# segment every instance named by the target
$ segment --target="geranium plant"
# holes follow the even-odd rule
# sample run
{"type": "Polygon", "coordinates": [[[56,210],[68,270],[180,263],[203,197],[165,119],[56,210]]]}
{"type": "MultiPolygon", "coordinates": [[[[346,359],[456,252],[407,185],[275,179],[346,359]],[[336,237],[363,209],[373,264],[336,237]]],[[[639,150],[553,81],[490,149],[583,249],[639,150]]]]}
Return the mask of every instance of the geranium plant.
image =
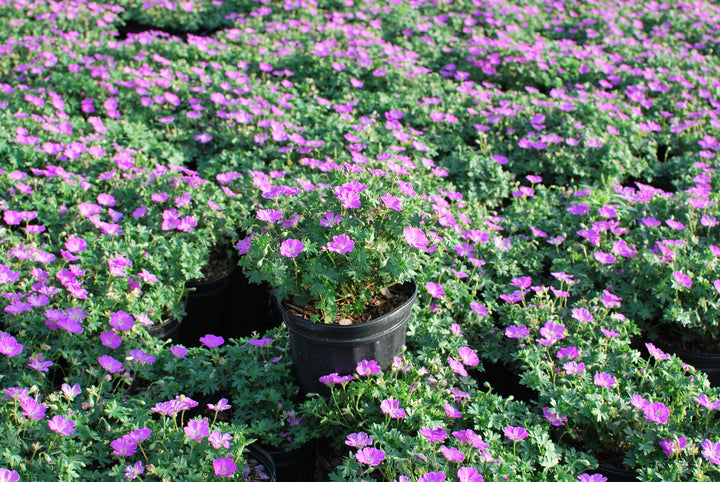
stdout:
{"type": "Polygon", "coordinates": [[[276,171],[269,174],[256,171],[245,178],[244,192],[248,198],[256,200],[253,213],[241,226],[246,236],[237,245],[241,256],[239,264],[252,282],[267,281],[275,290],[277,298],[301,307],[312,303],[317,311],[312,320],[328,323],[344,318],[358,322],[367,302],[391,287],[413,280],[427,255],[437,249],[438,237],[434,229],[439,216],[433,212],[420,183],[393,171],[403,172],[401,166],[337,164],[332,161],[303,160],[311,168],[308,178],[290,176],[276,171]]]}

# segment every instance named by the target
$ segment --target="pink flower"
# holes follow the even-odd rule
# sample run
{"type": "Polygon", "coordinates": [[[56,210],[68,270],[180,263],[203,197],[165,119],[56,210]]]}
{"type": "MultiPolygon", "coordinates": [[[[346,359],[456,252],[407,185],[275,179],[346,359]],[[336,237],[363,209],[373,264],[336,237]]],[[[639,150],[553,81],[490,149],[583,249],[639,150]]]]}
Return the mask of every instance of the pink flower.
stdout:
{"type": "Polygon", "coordinates": [[[571,361],[563,365],[563,369],[564,369],[567,375],[571,375],[578,374],[583,372],[585,368],[585,364],[583,362],[579,362],[571,361]]]}
{"type": "Polygon", "coordinates": [[[448,403],[446,402],[444,406],[444,409],[449,418],[456,418],[458,419],[462,418],[462,414],[459,410],[448,403]]]}
{"type": "Polygon", "coordinates": [[[209,428],[207,420],[199,419],[201,420],[190,420],[187,425],[184,429],[185,434],[190,438],[197,441],[200,441],[204,438],[209,436],[209,428]]]}
{"type": "Polygon", "coordinates": [[[429,294],[434,298],[442,298],[446,294],[443,289],[442,285],[436,283],[430,282],[425,283],[425,287],[429,294]]]}
{"type": "Polygon", "coordinates": [[[207,334],[199,339],[202,345],[208,348],[213,348],[221,346],[225,341],[222,336],[218,336],[211,334],[207,334]]]}
{"type": "Polygon", "coordinates": [[[594,384],[598,386],[608,388],[614,385],[617,381],[614,377],[607,373],[603,372],[595,374],[594,379],[594,384]]]}
{"type": "Polygon", "coordinates": [[[432,443],[439,443],[444,441],[448,436],[447,432],[443,427],[439,427],[435,429],[431,429],[427,427],[423,426],[419,432],[422,435],[429,441],[432,443]]]}
{"type": "Polygon", "coordinates": [[[506,426],[503,431],[506,438],[507,438],[513,441],[519,441],[529,436],[527,430],[522,427],[506,426]]]}
{"type": "Polygon", "coordinates": [[[530,331],[524,324],[520,325],[514,325],[506,328],[505,335],[506,337],[511,338],[521,339],[529,335],[530,331]]]}
{"type": "Polygon", "coordinates": [[[479,359],[477,355],[471,348],[467,347],[461,347],[458,351],[461,360],[464,365],[469,366],[477,366],[479,363],[479,359]]]}
{"type": "Polygon", "coordinates": [[[334,236],[332,242],[328,242],[327,247],[328,250],[339,254],[345,254],[353,251],[355,243],[351,238],[346,235],[342,234],[343,235],[334,236]]]}
{"type": "Polygon", "coordinates": [[[23,345],[17,342],[15,338],[9,334],[4,332],[0,332],[0,353],[1,353],[9,357],[14,357],[21,353],[23,349],[23,345]]]}
{"type": "Polygon", "coordinates": [[[72,435],[75,431],[74,427],[76,422],[59,415],[55,415],[52,419],[48,420],[48,425],[51,430],[59,434],[67,436],[72,435]]]}
{"type": "Polygon", "coordinates": [[[544,325],[540,330],[540,334],[543,338],[535,340],[542,345],[548,346],[552,345],[558,340],[564,338],[565,327],[561,325],[557,325],[551,321],[547,321],[544,325]]]}
{"type": "Polygon", "coordinates": [[[223,434],[220,430],[215,430],[208,436],[208,440],[215,449],[218,449],[222,447],[229,449],[231,445],[232,435],[230,434],[223,434]]]}
{"type": "Polygon", "coordinates": [[[281,255],[285,257],[294,258],[298,256],[304,249],[304,244],[300,241],[292,238],[286,240],[281,243],[280,250],[281,255]]]}
{"type": "Polygon", "coordinates": [[[702,452],[703,457],[707,459],[710,462],[716,465],[720,465],[720,442],[712,443],[709,439],[705,439],[701,444],[702,452]]]}
{"type": "Polygon", "coordinates": [[[456,373],[461,376],[468,376],[468,374],[463,365],[458,361],[451,357],[448,357],[447,362],[448,360],[448,364],[452,370],[456,373]]]}
{"type": "Polygon", "coordinates": [[[564,425],[568,421],[567,417],[563,416],[556,412],[551,411],[549,407],[543,407],[543,416],[554,426],[560,426],[564,425]]]}
{"type": "Polygon", "coordinates": [[[372,447],[366,447],[359,450],[355,455],[356,460],[362,464],[373,466],[377,466],[384,461],[386,457],[383,451],[372,447]]]}
{"type": "Polygon", "coordinates": [[[405,240],[410,246],[418,249],[423,250],[427,249],[429,243],[428,239],[423,231],[417,228],[411,227],[406,227],[403,231],[403,235],[405,240]]]}
{"type": "Polygon", "coordinates": [[[381,368],[375,360],[362,360],[357,364],[356,371],[360,376],[366,376],[376,374],[381,372],[381,368]]]}
{"type": "Polygon", "coordinates": [[[616,262],[615,258],[612,254],[601,251],[595,251],[594,256],[595,260],[603,264],[612,264],[616,262]]]}
{"type": "Polygon", "coordinates": [[[685,437],[674,438],[671,436],[658,442],[667,458],[670,458],[680,453],[687,445],[687,441],[685,437]]]}
{"type": "Polygon", "coordinates": [[[687,275],[679,271],[676,271],[672,273],[675,280],[678,284],[684,287],[688,288],[692,286],[692,279],[687,275]]]}
{"type": "Polygon", "coordinates": [[[359,432],[355,433],[348,434],[345,444],[351,447],[359,448],[363,448],[367,446],[372,445],[373,439],[369,435],[364,432],[359,432]]]}
{"type": "Polygon", "coordinates": [[[463,461],[465,457],[457,448],[453,447],[449,448],[443,445],[439,448],[442,453],[444,458],[450,461],[454,461],[459,462],[463,461]]]}
{"type": "Polygon", "coordinates": [[[232,477],[237,469],[237,465],[233,461],[232,456],[228,457],[224,457],[213,460],[213,468],[216,476],[223,477],[232,477]]]}
{"type": "Polygon", "coordinates": [[[588,322],[593,321],[594,317],[587,309],[583,308],[576,308],[572,310],[572,317],[580,322],[588,322]]]}
{"type": "Polygon", "coordinates": [[[399,198],[388,193],[387,193],[381,197],[381,199],[386,207],[393,210],[398,211],[402,211],[402,207],[401,202],[399,198]]]}
{"type": "Polygon", "coordinates": [[[115,253],[112,258],[108,259],[107,262],[109,266],[111,274],[115,276],[122,277],[126,277],[124,269],[126,266],[130,266],[134,263],[128,259],[116,253],[115,253]]]}
{"type": "Polygon", "coordinates": [[[380,405],[381,411],[385,414],[389,415],[392,419],[402,419],[406,418],[406,414],[405,410],[399,407],[399,401],[391,399],[387,399],[382,401],[380,405]]]}
{"type": "Polygon", "coordinates": [[[462,467],[457,471],[457,475],[459,482],[484,482],[484,478],[478,472],[476,468],[470,467],[462,467]]]}
{"type": "Polygon", "coordinates": [[[98,358],[98,361],[103,368],[110,373],[114,373],[122,371],[123,367],[122,363],[117,360],[111,356],[107,355],[103,355],[98,358]]]}
{"type": "Polygon", "coordinates": [[[133,456],[137,449],[137,443],[131,436],[126,435],[114,440],[110,443],[110,447],[113,448],[113,454],[120,456],[133,456]]]}
{"type": "Polygon", "coordinates": [[[135,322],[132,316],[127,313],[123,311],[118,311],[110,314],[110,323],[113,328],[117,330],[122,330],[127,331],[132,329],[135,322]]]}

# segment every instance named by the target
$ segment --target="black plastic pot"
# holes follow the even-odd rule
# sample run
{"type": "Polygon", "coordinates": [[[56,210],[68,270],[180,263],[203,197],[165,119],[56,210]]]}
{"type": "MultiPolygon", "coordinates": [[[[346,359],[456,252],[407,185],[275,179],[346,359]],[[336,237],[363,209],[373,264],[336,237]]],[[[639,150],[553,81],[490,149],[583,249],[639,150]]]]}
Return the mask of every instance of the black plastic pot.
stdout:
{"type": "Polygon", "coordinates": [[[314,440],[306,443],[299,448],[287,451],[272,449],[267,450],[275,463],[277,474],[277,482],[308,482],[312,479],[315,457],[314,449],[315,445],[314,440]]]}
{"type": "Polygon", "coordinates": [[[211,334],[228,337],[228,321],[226,302],[227,287],[236,268],[235,264],[229,269],[214,278],[200,281],[189,281],[185,284],[188,289],[186,312],[180,331],[180,341],[187,346],[196,346],[200,345],[199,338],[207,334],[211,334]]]}
{"type": "Polygon", "coordinates": [[[600,463],[596,472],[601,474],[607,478],[607,482],[635,482],[639,480],[636,473],[623,469],[601,463],[600,463]]]}
{"type": "Polygon", "coordinates": [[[148,328],[148,331],[150,335],[161,340],[170,340],[175,341],[179,340],[179,337],[181,322],[175,319],[171,319],[159,324],[155,324],[148,328]]]}
{"type": "Polygon", "coordinates": [[[392,365],[393,357],[399,354],[405,343],[406,326],[411,314],[411,310],[417,295],[417,285],[411,283],[411,298],[391,312],[376,319],[363,323],[345,326],[333,324],[314,323],[292,314],[278,301],[277,305],[283,319],[288,328],[296,369],[298,384],[302,392],[328,394],[330,389],[319,381],[319,377],[333,373],[344,375],[353,373],[359,360],[374,360],[384,369],[392,365]]]}
{"type": "Polygon", "coordinates": [[[277,471],[275,463],[271,455],[266,450],[255,444],[251,444],[247,449],[246,459],[251,458],[255,459],[265,469],[264,472],[268,477],[268,479],[263,479],[263,482],[277,482],[277,471]]]}
{"type": "Polygon", "coordinates": [[[686,363],[706,373],[710,382],[714,386],[720,386],[720,354],[710,354],[689,352],[666,344],[661,342],[656,342],[657,347],[666,352],[673,353],[686,363]]]}

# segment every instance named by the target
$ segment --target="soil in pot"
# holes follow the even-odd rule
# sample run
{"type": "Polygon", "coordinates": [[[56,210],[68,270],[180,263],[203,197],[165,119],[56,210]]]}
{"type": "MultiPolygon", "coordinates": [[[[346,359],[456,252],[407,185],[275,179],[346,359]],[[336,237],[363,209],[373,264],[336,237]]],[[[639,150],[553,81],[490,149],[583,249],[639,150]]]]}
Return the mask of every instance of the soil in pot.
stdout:
{"type": "Polygon", "coordinates": [[[315,463],[315,441],[309,441],[297,449],[289,450],[285,450],[270,448],[266,449],[275,462],[278,482],[310,482],[313,478],[315,463]]]}
{"type": "Polygon", "coordinates": [[[245,480],[252,481],[273,482],[277,482],[277,473],[274,461],[267,451],[255,444],[248,446],[245,456],[245,459],[248,464],[250,470],[248,475],[245,480]]]}

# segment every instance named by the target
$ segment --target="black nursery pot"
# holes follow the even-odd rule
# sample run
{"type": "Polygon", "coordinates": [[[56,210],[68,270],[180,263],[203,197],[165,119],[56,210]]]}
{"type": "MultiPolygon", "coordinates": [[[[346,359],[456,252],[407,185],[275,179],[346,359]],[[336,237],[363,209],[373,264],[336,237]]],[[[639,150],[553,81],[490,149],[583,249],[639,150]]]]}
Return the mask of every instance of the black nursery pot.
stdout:
{"type": "Polygon", "coordinates": [[[412,293],[409,299],[392,311],[376,319],[363,323],[345,326],[333,324],[313,323],[291,313],[278,301],[277,306],[288,329],[295,363],[298,384],[302,392],[328,394],[330,389],[319,381],[320,377],[333,373],[343,375],[352,374],[360,360],[374,360],[384,369],[391,365],[394,357],[400,353],[405,343],[406,328],[417,293],[417,285],[413,282],[410,287],[412,293]]]}
{"type": "Polygon", "coordinates": [[[640,480],[635,472],[630,471],[601,463],[600,462],[597,472],[600,473],[607,478],[607,482],[635,482],[640,480]]]}
{"type": "Polygon", "coordinates": [[[275,464],[277,476],[277,482],[311,482],[315,459],[315,441],[310,441],[296,449],[285,451],[274,449],[267,449],[275,464]]]}
{"type": "Polygon", "coordinates": [[[684,362],[706,373],[710,382],[714,386],[720,386],[720,354],[711,354],[690,352],[667,345],[661,342],[656,342],[657,347],[666,352],[675,354],[684,362]]]}
{"type": "Polygon", "coordinates": [[[255,444],[248,446],[246,457],[254,458],[265,469],[264,472],[268,477],[267,479],[263,479],[263,482],[277,482],[277,472],[276,465],[271,455],[266,450],[255,444]]]}
{"type": "Polygon", "coordinates": [[[188,289],[186,312],[180,331],[180,341],[187,346],[198,346],[200,337],[210,334],[228,337],[228,313],[226,302],[228,287],[237,266],[233,265],[230,269],[213,278],[199,281],[188,281],[186,285],[188,289]]]}

